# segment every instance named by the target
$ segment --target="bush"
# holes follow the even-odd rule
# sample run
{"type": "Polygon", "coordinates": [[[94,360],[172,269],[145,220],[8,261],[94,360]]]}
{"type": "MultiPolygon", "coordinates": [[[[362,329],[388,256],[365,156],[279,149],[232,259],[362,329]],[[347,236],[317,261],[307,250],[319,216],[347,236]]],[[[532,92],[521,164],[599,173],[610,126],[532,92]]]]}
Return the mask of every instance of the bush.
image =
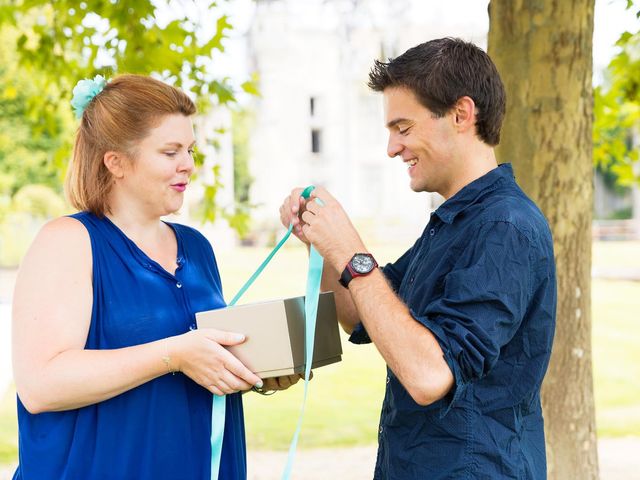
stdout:
{"type": "Polygon", "coordinates": [[[22,187],[13,197],[10,202],[0,202],[0,267],[11,268],[18,266],[37,232],[45,221],[51,218],[57,217],[65,213],[66,207],[65,203],[59,195],[49,186],[35,184],[22,187]]]}

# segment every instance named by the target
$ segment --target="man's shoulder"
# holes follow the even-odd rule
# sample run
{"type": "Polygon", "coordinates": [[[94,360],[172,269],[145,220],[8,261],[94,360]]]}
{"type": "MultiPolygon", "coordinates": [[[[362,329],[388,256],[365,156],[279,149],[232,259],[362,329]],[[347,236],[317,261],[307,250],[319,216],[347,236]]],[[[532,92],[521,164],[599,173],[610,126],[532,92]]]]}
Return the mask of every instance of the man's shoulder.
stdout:
{"type": "Polygon", "coordinates": [[[518,188],[509,188],[489,197],[480,204],[481,209],[476,220],[480,224],[495,222],[502,222],[510,224],[531,242],[551,241],[551,233],[547,220],[539,207],[518,188]]]}

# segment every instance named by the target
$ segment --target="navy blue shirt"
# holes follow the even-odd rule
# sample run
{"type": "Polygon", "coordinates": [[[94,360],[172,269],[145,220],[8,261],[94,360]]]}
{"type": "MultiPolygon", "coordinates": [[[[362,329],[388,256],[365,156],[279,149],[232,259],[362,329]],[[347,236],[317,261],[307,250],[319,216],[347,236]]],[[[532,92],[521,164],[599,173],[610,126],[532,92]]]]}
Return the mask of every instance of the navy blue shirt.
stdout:
{"type": "MultiPolygon", "coordinates": [[[[374,479],[396,480],[427,479],[546,479],[545,441],[540,396],[541,383],[548,366],[555,326],[556,296],[555,266],[551,233],[543,214],[515,183],[511,166],[504,164],[466,186],[436,209],[418,242],[397,261],[384,267],[384,274],[415,320],[433,333],[454,376],[455,385],[446,397],[426,407],[418,405],[389,368],[379,430],[379,446],[374,479]]],[[[371,342],[365,330],[360,324],[349,339],[356,344],[371,342]]]]}

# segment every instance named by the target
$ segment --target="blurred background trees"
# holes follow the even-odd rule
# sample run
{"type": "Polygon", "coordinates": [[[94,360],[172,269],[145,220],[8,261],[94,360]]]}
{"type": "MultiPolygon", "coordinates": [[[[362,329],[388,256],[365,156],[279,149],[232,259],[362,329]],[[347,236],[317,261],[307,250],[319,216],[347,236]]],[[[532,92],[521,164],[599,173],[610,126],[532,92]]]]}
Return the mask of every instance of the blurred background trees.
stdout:
{"type": "MultiPolygon", "coordinates": [[[[224,48],[223,41],[231,27],[228,18],[217,9],[217,2],[154,2],[143,0],[134,3],[103,0],[59,0],[54,3],[44,0],[18,0],[0,5],[0,159],[0,265],[16,265],[32,232],[25,226],[32,221],[26,217],[47,218],[59,215],[65,210],[62,195],[62,183],[70,155],[76,122],[69,106],[73,88],[78,80],[101,74],[108,78],[120,72],[151,74],[190,93],[202,115],[216,105],[234,105],[238,88],[251,94],[256,92],[255,79],[249,79],[235,88],[228,77],[216,73],[211,63],[224,48]]],[[[204,184],[203,204],[196,210],[204,220],[214,221],[220,214],[238,231],[245,230],[248,218],[246,208],[230,209],[215,202],[220,185],[218,178],[219,167],[210,162],[212,180],[204,184]]],[[[215,146],[215,132],[201,132],[215,146]]],[[[200,154],[196,159],[201,167],[205,159],[200,154]]]]}

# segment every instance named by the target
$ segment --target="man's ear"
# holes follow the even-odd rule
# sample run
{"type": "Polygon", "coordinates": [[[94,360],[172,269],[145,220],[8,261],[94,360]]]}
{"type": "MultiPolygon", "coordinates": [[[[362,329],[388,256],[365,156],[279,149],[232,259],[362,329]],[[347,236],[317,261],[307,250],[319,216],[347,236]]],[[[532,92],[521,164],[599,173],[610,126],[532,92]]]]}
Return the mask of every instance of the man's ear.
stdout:
{"type": "Polygon", "coordinates": [[[108,151],[104,154],[103,161],[106,167],[117,180],[123,178],[124,174],[123,162],[125,161],[122,154],[112,151],[108,151]]]}
{"type": "Polygon", "coordinates": [[[453,109],[455,125],[459,132],[463,132],[475,127],[476,117],[476,111],[475,102],[468,96],[464,96],[459,98],[453,109]]]}

